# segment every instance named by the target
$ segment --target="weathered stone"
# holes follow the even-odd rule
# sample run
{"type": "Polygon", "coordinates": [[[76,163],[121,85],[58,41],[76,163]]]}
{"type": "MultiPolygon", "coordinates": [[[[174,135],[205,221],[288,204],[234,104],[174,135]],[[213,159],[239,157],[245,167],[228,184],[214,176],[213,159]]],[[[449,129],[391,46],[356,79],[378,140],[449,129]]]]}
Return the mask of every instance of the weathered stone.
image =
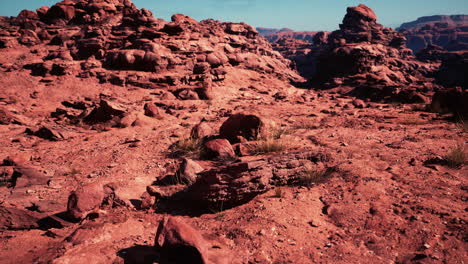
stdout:
{"type": "Polygon", "coordinates": [[[204,139],[204,138],[212,136],[214,133],[212,126],[206,122],[201,122],[193,127],[190,134],[192,138],[199,139],[204,139]]]}
{"type": "Polygon", "coordinates": [[[444,90],[436,92],[433,97],[429,108],[433,111],[441,113],[452,113],[457,118],[464,119],[468,118],[468,107],[467,103],[468,97],[468,92],[460,89],[451,89],[447,90],[444,90]]]}
{"type": "Polygon", "coordinates": [[[34,229],[39,227],[38,223],[39,219],[37,217],[33,216],[31,212],[15,208],[8,208],[0,206],[0,230],[23,230],[34,229]]]}
{"type": "Polygon", "coordinates": [[[189,89],[183,89],[179,91],[178,90],[177,96],[179,99],[184,100],[199,100],[199,97],[195,90],[189,89]]]}
{"type": "Polygon", "coordinates": [[[145,192],[141,197],[141,204],[140,204],[138,209],[143,210],[151,209],[154,205],[156,201],[156,200],[155,196],[150,195],[148,192],[145,192]]]}
{"type": "Polygon", "coordinates": [[[283,154],[266,159],[244,162],[239,162],[218,167],[210,170],[206,170],[200,173],[197,181],[185,190],[177,195],[177,199],[186,199],[194,205],[207,206],[223,206],[224,210],[247,202],[258,195],[268,191],[276,186],[299,183],[301,175],[305,172],[313,170],[321,170],[326,167],[330,167],[331,160],[330,155],[324,153],[314,152],[301,152],[303,153],[283,154]]]}
{"type": "Polygon", "coordinates": [[[263,133],[266,125],[264,121],[259,116],[251,114],[238,113],[233,115],[226,120],[222,125],[220,129],[220,136],[227,139],[233,143],[238,143],[238,136],[242,136],[248,140],[256,140],[258,136],[263,133]]]}
{"type": "Polygon", "coordinates": [[[92,124],[107,122],[117,119],[123,118],[126,112],[123,107],[118,105],[115,103],[109,101],[103,100],[101,100],[99,106],[95,107],[92,112],[87,115],[83,120],[83,121],[87,123],[92,124]]]}
{"type": "Polygon", "coordinates": [[[52,141],[59,141],[65,139],[65,138],[61,133],[47,127],[44,126],[42,127],[36,131],[32,131],[31,129],[27,129],[26,132],[27,134],[37,136],[37,137],[52,141]]]}
{"type": "Polygon", "coordinates": [[[192,263],[215,264],[227,264],[232,262],[227,251],[218,244],[217,247],[213,247],[212,243],[206,240],[201,234],[185,222],[187,221],[182,218],[170,217],[166,217],[159,224],[156,234],[155,245],[161,252],[161,258],[164,262],[173,263],[192,263]]]}
{"type": "Polygon", "coordinates": [[[162,116],[162,110],[159,108],[153,103],[146,103],[144,107],[144,111],[146,116],[157,118],[161,118],[162,116]]]}
{"type": "Polygon", "coordinates": [[[69,195],[67,207],[67,214],[71,219],[76,220],[80,220],[86,217],[91,213],[96,213],[98,208],[104,205],[115,206],[116,204],[121,205],[126,204],[118,198],[115,193],[116,187],[111,184],[103,185],[99,183],[94,183],[79,187],[69,195]]]}
{"type": "Polygon", "coordinates": [[[21,160],[8,158],[4,160],[2,167],[3,166],[9,166],[8,170],[4,170],[5,175],[3,175],[3,179],[8,185],[8,187],[17,188],[22,188],[37,185],[45,186],[49,182],[50,178],[36,168],[32,166],[28,165],[26,160],[21,160]]]}
{"type": "Polygon", "coordinates": [[[185,183],[192,183],[196,181],[198,177],[197,174],[203,171],[205,169],[196,162],[190,159],[186,158],[184,158],[181,164],[179,169],[176,173],[180,180],[185,183]]]}
{"type": "Polygon", "coordinates": [[[246,142],[244,143],[239,143],[235,145],[234,146],[236,154],[237,154],[242,157],[245,156],[250,156],[254,155],[257,151],[257,144],[253,142],[246,142]]]}
{"type": "Polygon", "coordinates": [[[204,143],[203,148],[203,157],[207,159],[228,159],[235,158],[236,156],[233,148],[229,141],[225,139],[214,139],[204,143]]]}
{"type": "Polygon", "coordinates": [[[352,105],[353,103],[354,107],[358,108],[362,108],[361,109],[366,107],[366,103],[362,100],[360,99],[356,99],[352,101],[352,105]]]}

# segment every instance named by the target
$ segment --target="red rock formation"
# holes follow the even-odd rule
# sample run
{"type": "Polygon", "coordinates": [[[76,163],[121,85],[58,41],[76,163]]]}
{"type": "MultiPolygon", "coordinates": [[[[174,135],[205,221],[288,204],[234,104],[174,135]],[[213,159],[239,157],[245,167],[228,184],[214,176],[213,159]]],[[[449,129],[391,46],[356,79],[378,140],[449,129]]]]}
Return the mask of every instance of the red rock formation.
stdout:
{"type": "Polygon", "coordinates": [[[307,42],[311,43],[315,40],[314,39],[315,34],[319,31],[295,31],[291,29],[283,28],[285,29],[275,29],[261,28],[257,28],[257,29],[260,33],[260,35],[266,38],[269,42],[273,43],[283,38],[289,38],[307,42]]]}
{"type": "MultiPolygon", "coordinates": [[[[202,81],[208,78],[221,82],[224,76],[229,73],[229,68],[234,67],[273,75],[284,80],[301,78],[290,67],[290,62],[274,51],[266,40],[260,37],[256,29],[243,23],[224,23],[210,19],[199,22],[187,16],[179,14],[174,15],[170,22],[154,18],[151,12],[145,9],[137,9],[134,4],[127,0],[97,1],[84,0],[76,1],[65,0],[49,8],[40,8],[36,12],[23,10],[18,17],[1,21],[0,48],[9,48],[19,44],[30,46],[45,44],[62,46],[61,51],[53,51],[45,57],[55,62],[46,65],[41,63],[28,66],[36,74],[44,76],[67,74],[67,68],[74,67],[76,61],[84,61],[95,58],[100,62],[94,69],[82,68],[78,75],[84,77],[96,76],[103,82],[110,81],[109,77],[98,65],[102,64],[107,69],[142,71],[153,73],[152,81],[146,78],[135,81],[126,80],[118,83],[147,88],[164,87],[180,83],[193,90],[201,87],[202,81]],[[169,84],[163,79],[169,75],[172,80],[169,84]]],[[[205,87],[197,97],[208,99],[214,95],[205,87]]]]}
{"type": "MultiPolygon", "coordinates": [[[[309,78],[314,74],[316,70],[315,63],[313,62],[319,49],[318,45],[305,41],[295,39],[291,38],[284,37],[271,44],[274,50],[279,52],[286,58],[291,60],[294,64],[295,69],[304,77],[309,78]]],[[[318,35],[321,36],[327,34],[322,32],[323,33],[317,33],[314,37],[318,35]]],[[[317,42],[322,44],[324,44],[320,42],[320,38],[317,37],[317,42]]]]}
{"type": "Polygon", "coordinates": [[[364,5],[360,5],[356,7],[349,7],[339,30],[332,32],[328,38],[328,43],[318,57],[316,78],[314,79],[330,87],[345,86],[355,87],[350,93],[360,97],[370,98],[374,100],[388,100],[413,101],[407,98],[408,90],[412,93],[421,93],[431,87],[421,85],[429,74],[434,70],[432,66],[416,62],[411,51],[405,47],[406,40],[403,35],[389,28],[385,28],[377,22],[377,16],[371,9],[364,5]]]}
{"type": "Polygon", "coordinates": [[[193,263],[216,264],[224,264],[233,263],[228,250],[220,248],[219,245],[213,246],[211,241],[209,241],[202,236],[202,234],[186,223],[185,219],[173,217],[167,217],[161,221],[156,232],[155,247],[160,249],[162,253],[161,259],[166,263],[193,263]]]}
{"type": "Polygon", "coordinates": [[[399,29],[405,36],[408,40],[406,45],[415,52],[417,52],[425,48],[430,45],[438,45],[450,51],[468,50],[468,15],[454,15],[452,16],[432,16],[419,18],[415,21],[402,24],[399,29]]]}

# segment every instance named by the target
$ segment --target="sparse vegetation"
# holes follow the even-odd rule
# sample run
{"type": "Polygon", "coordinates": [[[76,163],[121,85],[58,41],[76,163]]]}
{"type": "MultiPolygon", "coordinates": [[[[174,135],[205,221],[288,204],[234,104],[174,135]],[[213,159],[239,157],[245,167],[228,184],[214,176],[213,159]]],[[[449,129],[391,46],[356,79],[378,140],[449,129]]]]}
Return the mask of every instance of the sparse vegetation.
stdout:
{"type": "Polygon", "coordinates": [[[284,136],[286,135],[290,135],[291,134],[291,130],[289,128],[285,127],[275,127],[271,129],[269,133],[270,133],[269,137],[273,139],[280,139],[284,136]]]}
{"type": "Polygon", "coordinates": [[[201,151],[202,147],[201,144],[201,140],[193,137],[191,137],[184,139],[180,140],[173,145],[172,148],[173,152],[178,155],[183,156],[190,156],[199,155],[201,151]]]}
{"type": "Polygon", "coordinates": [[[185,179],[181,176],[179,172],[176,172],[174,175],[170,176],[171,184],[176,185],[188,185],[192,182],[190,182],[186,179],[185,179]]]}
{"type": "Polygon", "coordinates": [[[455,147],[445,156],[445,160],[447,161],[447,165],[452,168],[459,168],[464,165],[467,164],[467,155],[465,147],[460,144],[455,147]]]}
{"type": "Polygon", "coordinates": [[[398,122],[402,125],[420,125],[427,124],[427,121],[421,119],[411,118],[406,118],[408,119],[404,119],[398,122]]]}
{"type": "MultiPolygon", "coordinates": [[[[225,209],[224,206],[224,202],[222,201],[217,204],[218,205],[213,205],[207,209],[213,214],[216,214],[221,213],[225,209]]],[[[223,213],[219,215],[221,216],[219,217],[223,217],[224,215],[223,213]]]]}
{"type": "Polygon", "coordinates": [[[313,124],[309,122],[303,122],[305,123],[301,123],[294,125],[294,129],[308,129],[306,130],[318,129],[320,126],[315,123],[313,124]]]}
{"type": "Polygon", "coordinates": [[[286,127],[271,127],[266,136],[259,137],[257,140],[255,149],[254,153],[257,155],[267,154],[269,153],[280,152],[286,150],[290,147],[289,141],[284,138],[286,136],[291,134],[291,130],[286,127]]]}
{"type": "Polygon", "coordinates": [[[324,182],[330,176],[332,172],[332,171],[331,167],[327,169],[313,170],[309,170],[302,173],[299,177],[298,183],[300,186],[311,187],[316,184],[324,182]]]}
{"type": "Polygon", "coordinates": [[[257,155],[259,155],[271,153],[283,151],[288,149],[288,145],[286,141],[284,139],[264,138],[265,139],[261,139],[256,142],[255,153],[257,155]]]}
{"type": "Polygon", "coordinates": [[[464,132],[467,132],[468,130],[468,123],[463,117],[459,116],[456,120],[456,124],[457,128],[464,132]]]}
{"type": "Polygon", "coordinates": [[[281,187],[277,187],[274,191],[274,193],[273,197],[276,198],[282,198],[284,197],[284,193],[282,188],[281,187]]]}
{"type": "Polygon", "coordinates": [[[21,61],[20,62],[25,60],[27,57],[27,55],[25,54],[21,54],[21,55],[17,57],[17,61],[21,61]]]}
{"type": "Polygon", "coordinates": [[[75,168],[72,168],[71,170],[64,173],[64,176],[74,176],[81,173],[81,171],[75,168]]]}

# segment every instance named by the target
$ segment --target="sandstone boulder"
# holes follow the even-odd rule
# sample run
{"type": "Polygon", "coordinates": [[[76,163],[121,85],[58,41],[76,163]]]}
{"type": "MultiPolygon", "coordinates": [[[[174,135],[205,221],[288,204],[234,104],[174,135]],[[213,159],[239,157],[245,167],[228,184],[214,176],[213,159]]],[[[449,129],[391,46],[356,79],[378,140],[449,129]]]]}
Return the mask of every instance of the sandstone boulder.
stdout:
{"type": "Polygon", "coordinates": [[[27,10],[25,9],[20,12],[17,17],[19,19],[24,19],[39,20],[39,17],[37,13],[33,11],[27,10]]]}
{"type": "Polygon", "coordinates": [[[93,109],[88,115],[84,117],[83,121],[86,123],[91,124],[103,123],[113,121],[117,121],[122,118],[123,118],[126,112],[123,107],[115,103],[105,100],[101,100],[98,106],[93,109]]]}
{"type": "Polygon", "coordinates": [[[192,227],[183,218],[167,217],[160,222],[156,233],[155,246],[160,250],[162,261],[169,263],[192,263],[215,264],[226,264],[231,263],[232,259],[229,258],[226,250],[217,245],[216,247],[210,242],[205,239],[202,235],[192,227]]]}
{"type": "Polygon", "coordinates": [[[300,153],[283,154],[266,159],[232,163],[199,173],[199,176],[196,182],[190,186],[185,191],[178,194],[177,199],[184,199],[191,201],[191,205],[199,205],[204,208],[207,206],[213,206],[217,208],[221,206],[226,209],[243,204],[251,200],[258,195],[266,192],[277,186],[299,183],[301,180],[301,175],[307,171],[324,169],[326,167],[331,167],[332,160],[329,154],[321,152],[304,152],[300,153]]]}
{"type": "Polygon", "coordinates": [[[231,159],[236,157],[234,150],[232,146],[228,140],[224,139],[215,139],[207,141],[203,145],[203,157],[207,159],[231,159]]]}
{"type": "Polygon", "coordinates": [[[31,135],[48,140],[53,141],[59,141],[65,139],[65,137],[59,132],[44,126],[35,131],[30,130],[32,129],[27,129],[26,132],[27,134],[31,135]]]}
{"type": "Polygon", "coordinates": [[[227,139],[232,143],[236,143],[240,142],[238,137],[242,137],[248,140],[255,140],[261,135],[266,132],[266,124],[262,118],[257,115],[245,113],[239,113],[231,116],[223,123],[220,129],[220,137],[227,139]]]}
{"type": "Polygon", "coordinates": [[[76,190],[71,193],[68,198],[67,209],[67,215],[72,219],[77,221],[86,218],[89,214],[93,213],[98,214],[97,210],[102,206],[107,206],[124,205],[125,203],[118,198],[115,193],[116,187],[112,184],[103,185],[99,183],[94,183],[86,185],[80,187],[76,190]]]}
{"type": "Polygon", "coordinates": [[[199,22],[194,19],[186,15],[180,14],[174,14],[171,18],[171,22],[182,23],[196,24],[199,22]]]}
{"type": "Polygon", "coordinates": [[[3,170],[2,180],[8,187],[13,188],[23,188],[32,186],[36,185],[43,186],[47,185],[51,177],[48,177],[36,167],[30,165],[26,159],[15,157],[7,157],[0,166],[3,170]]]}
{"type": "Polygon", "coordinates": [[[176,173],[179,178],[182,182],[190,184],[196,181],[198,176],[196,175],[204,170],[204,168],[196,162],[190,159],[186,158],[184,158],[181,164],[179,169],[176,173]]]}
{"type": "Polygon", "coordinates": [[[468,91],[464,91],[460,89],[449,89],[447,90],[442,90],[435,93],[433,97],[430,105],[430,109],[436,112],[445,113],[453,113],[455,118],[459,118],[465,121],[468,117],[468,107],[467,103],[468,97],[468,91]]]}
{"type": "Polygon", "coordinates": [[[38,222],[40,218],[33,216],[31,212],[15,208],[9,208],[0,206],[0,230],[22,230],[35,229],[39,227],[38,222]]]}
{"type": "Polygon", "coordinates": [[[190,134],[192,138],[199,139],[204,139],[213,135],[214,133],[214,131],[211,125],[206,122],[201,122],[193,127],[190,134]]]}
{"type": "Polygon", "coordinates": [[[162,118],[162,109],[158,108],[154,103],[146,103],[144,107],[144,114],[147,116],[157,118],[162,118]]]}

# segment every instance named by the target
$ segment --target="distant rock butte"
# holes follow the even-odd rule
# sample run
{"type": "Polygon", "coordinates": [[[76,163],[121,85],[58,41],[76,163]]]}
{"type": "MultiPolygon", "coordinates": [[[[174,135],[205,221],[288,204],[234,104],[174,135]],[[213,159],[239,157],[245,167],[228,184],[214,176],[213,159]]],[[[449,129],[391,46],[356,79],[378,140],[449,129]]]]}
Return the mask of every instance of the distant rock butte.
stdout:
{"type": "Polygon", "coordinates": [[[468,22],[468,15],[436,15],[432,16],[427,16],[421,17],[417,19],[414,21],[404,23],[397,29],[411,29],[423,27],[427,25],[434,25],[440,23],[445,23],[449,26],[462,26],[467,24],[468,22]]]}
{"type": "Polygon", "coordinates": [[[425,48],[430,45],[438,45],[450,51],[455,51],[468,50],[468,15],[456,15],[448,16],[438,15],[419,18],[415,21],[404,23],[400,26],[399,31],[403,33],[408,40],[406,45],[415,52],[417,52],[425,48]]]}
{"type": "Polygon", "coordinates": [[[314,35],[320,31],[295,31],[291,29],[285,28],[281,29],[263,28],[260,27],[256,29],[260,34],[261,36],[265,37],[268,41],[273,43],[283,38],[290,38],[298,40],[306,41],[312,43],[314,35]]]}
{"type": "Polygon", "coordinates": [[[327,43],[317,48],[318,50],[316,60],[311,62],[316,64],[316,72],[311,80],[330,88],[337,87],[348,87],[352,88],[347,93],[360,97],[378,100],[390,101],[395,100],[412,103],[425,101],[424,93],[431,91],[435,88],[428,77],[435,71],[435,66],[417,61],[410,50],[406,48],[406,38],[400,33],[390,28],[386,28],[377,22],[377,17],[373,10],[362,4],[355,7],[349,7],[339,30],[333,32],[328,36],[327,43]]]}

